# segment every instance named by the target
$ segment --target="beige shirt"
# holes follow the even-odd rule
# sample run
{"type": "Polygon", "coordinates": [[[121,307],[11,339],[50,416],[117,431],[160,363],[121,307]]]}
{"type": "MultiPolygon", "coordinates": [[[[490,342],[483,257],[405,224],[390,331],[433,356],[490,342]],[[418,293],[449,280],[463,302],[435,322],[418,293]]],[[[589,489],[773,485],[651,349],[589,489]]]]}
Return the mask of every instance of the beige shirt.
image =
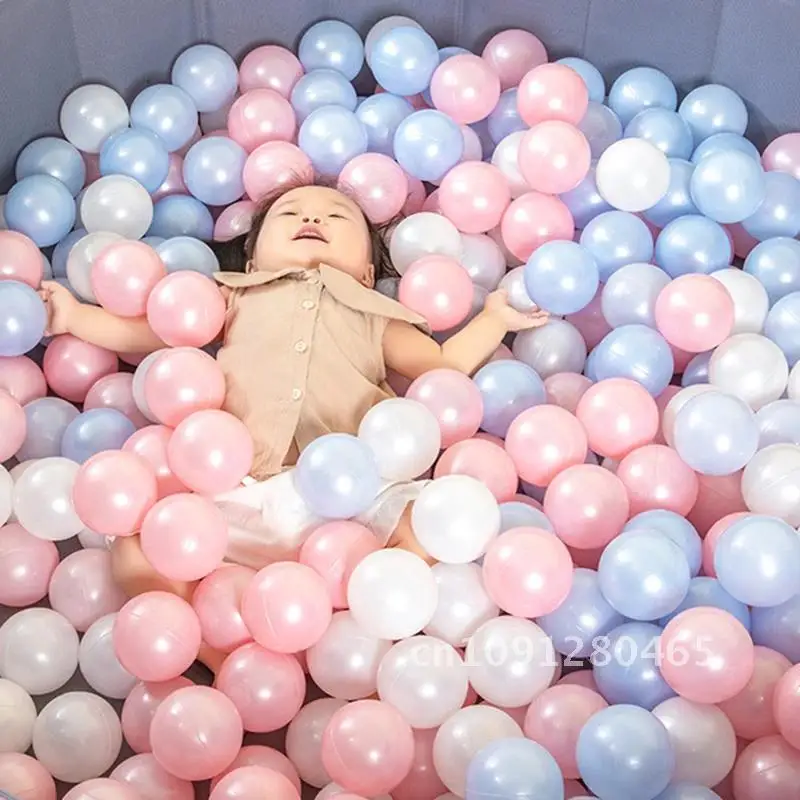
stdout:
{"type": "Polygon", "coordinates": [[[332,432],[356,434],[363,415],[376,403],[393,395],[386,382],[382,338],[389,320],[402,320],[426,329],[424,319],[396,302],[364,286],[345,273],[323,264],[318,270],[289,269],[277,272],[216,273],[215,280],[231,289],[222,345],[217,358],[227,380],[225,409],[246,423],[256,446],[251,475],[260,481],[282,471],[313,439],[332,432]]]}

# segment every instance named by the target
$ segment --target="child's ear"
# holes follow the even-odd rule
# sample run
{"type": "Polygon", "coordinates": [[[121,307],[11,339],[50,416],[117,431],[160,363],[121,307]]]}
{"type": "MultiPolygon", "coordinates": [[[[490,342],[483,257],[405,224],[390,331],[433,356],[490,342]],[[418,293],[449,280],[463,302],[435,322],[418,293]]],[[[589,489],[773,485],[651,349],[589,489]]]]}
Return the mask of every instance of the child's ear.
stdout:
{"type": "Polygon", "coordinates": [[[374,288],[375,284],[375,269],[373,264],[369,263],[366,268],[365,272],[361,280],[362,284],[368,288],[374,288]]]}

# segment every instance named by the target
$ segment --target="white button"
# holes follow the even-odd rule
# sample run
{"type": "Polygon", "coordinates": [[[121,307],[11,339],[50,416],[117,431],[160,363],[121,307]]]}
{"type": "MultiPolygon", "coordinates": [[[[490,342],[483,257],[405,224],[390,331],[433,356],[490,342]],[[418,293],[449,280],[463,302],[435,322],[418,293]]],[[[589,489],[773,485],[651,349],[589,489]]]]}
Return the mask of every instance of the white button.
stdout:
{"type": "Polygon", "coordinates": [[[311,275],[313,276],[309,277],[308,282],[313,285],[317,285],[319,282],[319,278],[315,275],[311,275]]]}
{"type": "Polygon", "coordinates": [[[302,308],[308,310],[312,309],[316,306],[315,305],[314,301],[310,300],[305,300],[302,304],[302,308]]]}
{"type": "Polygon", "coordinates": [[[295,344],[295,348],[296,352],[300,353],[304,353],[308,348],[307,343],[301,340],[295,344]]]}
{"type": "Polygon", "coordinates": [[[297,401],[301,399],[302,395],[303,394],[301,390],[297,388],[296,388],[292,390],[291,396],[292,400],[297,401]]]}

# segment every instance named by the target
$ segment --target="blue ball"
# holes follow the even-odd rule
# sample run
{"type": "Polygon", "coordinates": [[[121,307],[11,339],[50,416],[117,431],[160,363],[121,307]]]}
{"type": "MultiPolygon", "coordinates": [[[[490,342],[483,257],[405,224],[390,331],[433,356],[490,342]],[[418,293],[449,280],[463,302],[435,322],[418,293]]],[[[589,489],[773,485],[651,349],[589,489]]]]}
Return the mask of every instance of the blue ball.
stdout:
{"type": "Polygon", "coordinates": [[[668,732],[662,723],[649,711],[630,705],[616,705],[600,711],[589,719],[579,735],[576,752],[578,766],[583,781],[594,794],[610,800],[621,800],[625,798],[652,798],[667,788],[675,771],[675,758],[668,732]]]}
{"type": "Polygon", "coordinates": [[[169,153],[160,138],[154,132],[144,129],[125,129],[109,136],[102,146],[99,161],[99,168],[102,175],[122,174],[134,178],[150,193],[154,192],[162,185],[168,174],[170,165],[169,153]]]}
{"type": "Polygon", "coordinates": [[[630,263],[651,261],[653,254],[653,241],[652,236],[645,222],[635,215],[625,211],[613,210],[598,215],[587,224],[580,236],[580,244],[590,252],[597,262],[600,280],[605,283],[616,270],[630,263]]]}
{"type": "Polygon", "coordinates": [[[742,221],[742,227],[752,236],[760,241],[780,236],[795,237],[800,233],[800,181],[788,174],[779,172],[767,172],[764,177],[765,181],[765,199],[752,215],[742,221]]]}
{"type": "Polygon", "coordinates": [[[316,69],[302,76],[294,86],[291,93],[291,104],[296,113],[297,120],[301,123],[316,109],[331,105],[339,106],[353,112],[357,105],[357,95],[351,83],[338,71],[331,69],[316,69]]]}
{"type": "Polygon", "coordinates": [[[99,408],[86,411],[77,416],[65,429],[61,443],[61,456],[81,464],[97,453],[108,450],[119,450],[127,440],[136,430],[134,423],[119,410],[108,408],[99,408]]]}
{"type": "Polygon", "coordinates": [[[470,761],[466,778],[466,797],[470,800],[497,800],[501,798],[535,798],[539,800],[563,800],[564,793],[562,773],[556,761],[544,747],[530,740],[522,738],[496,740],[482,748],[470,761]]]}
{"type": "Polygon", "coordinates": [[[775,444],[791,444],[800,445],[800,404],[797,400],[781,399],[767,404],[756,412],[756,420],[759,430],[759,449],[775,444]]]}
{"type": "Polygon", "coordinates": [[[310,159],[315,170],[318,174],[329,177],[337,176],[348,161],[367,151],[368,139],[366,130],[353,112],[338,106],[323,106],[310,114],[301,125],[298,136],[298,145],[310,159]]]}
{"type": "Polygon", "coordinates": [[[554,533],[553,525],[542,511],[524,502],[518,501],[508,501],[499,505],[501,520],[500,533],[520,527],[534,527],[554,533]]]}
{"type": "Polygon", "coordinates": [[[789,367],[793,367],[800,359],[800,292],[794,292],[783,297],[775,303],[768,313],[763,330],[764,335],[778,345],[786,357],[789,367]]]}
{"type": "Polygon", "coordinates": [[[742,135],[724,132],[715,134],[704,140],[696,147],[690,160],[696,164],[706,157],[721,152],[733,150],[749,155],[760,163],[761,156],[756,146],[742,135]]]}
{"type": "Polygon", "coordinates": [[[651,710],[675,694],[661,675],[658,659],[658,642],[662,631],[657,625],[643,622],[631,622],[622,624],[610,631],[608,635],[595,640],[592,656],[593,675],[599,691],[610,704],[628,704],[651,710]]]}
{"type": "Polygon", "coordinates": [[[406,172],[423,181],[438,181],[453,167],[459,162],[463,154],[464,140],[460,127],[447,115],[435,110],[422,110],[413,113],[402,121],[396,131],[394,139],[394,151],[396,160],[406,172]]]}
{"type": "Polygon", "coordinates": [[[370,56],[370,66],[378,84],[389,92],[403,96],[410,96],[424,91],[430,84],[433,73],[439,65],[439,50],[433,38],[423,30],[415,27],[402,26],[389,30],[377,39],[373,47],[370,56]]]}
{"type": "Polygon", "coordinates": [[[164,239],[182,236],[188,236],[207,241],[211,241],[213,237],[214,221],[210,211],[200,200],[188,195],[170,195],[160,199],[154,204],[153,213],[153,220],[148,231],[148,236],[155,236],[164,239]]]}
{"type": "Polygon", "coordinates": [[[594,219],[602,213],[613,210],[611,206],[603,199],[598,190],[596,180],[596,166],[592,165],[587,175],[576,188],[560,195],[560,199],[564,202],[571,214],[576,228],[582,230],[594,219]]]}
{"type": "Polygon", "coordinates": [[[357,118],[366,129],[368,140],[368,150],[393,157],[394,151],[394,136],[402,121],[415,112],[410,102],[403,97],[385,92],[381,94],[371,96],[362,101],[358,106],[355,113],[357,118]]]}
{"type": "Polygon", "coordinates": [[[678,218],[667,224],[657,237],[655,248],[655,263],[663,269],[673,278],[692,273],[709,274],[730,265],[733,254],[730,239],[720,224],[703,216],[690,214],[678,218]]]}
{"type": "Polygon", "coordinates": [[[592,64],[584,59],[575,57],[568,57],[557,60],[557,63],[570,67],[580,75],[587,87],[590,101],[602,103],[605,98],[606,90],[605,81],[600,71],[592,64]]]}
{"type": "Polygon", "coordinates": [[[691,581],[688,593],[682,603],[670,614],[660,620],[659,625],[664,627],[679,614],[689,609],[703,607],[717,608],[731,614],[747,629],[751,629],[751,613],[746,605],[733,597],[725,590],[716,578],[704,577],[695,577],[691,581]]]}
{"type": "Polygon", "coordinates": [[[624,618],[607,602],[600,589],[598,575],[594,570],[578,568],[574,572],[572,587],[564,602],[554,611],[537,619],[537,623],[553,641],[555,649],[571,661],[575,659],[587,659],[593,654],[595,641],[624,623],[624,618]]]}
{"type": "Polygon", "coordinates": [[[723,588],[739,601],[755,607],[775,607],[794,597],[800,590],[800,537],[795,529],[779,518],[760,515],[750,515],[731,524],[717,541],[714,557],[714,567],[719,581],[723,588]]]}
{"type": "Polygon", "coordinates": [[[661,509],[655,509],[642,512],[634,516],[623,528],[623,532],[636,531],[656,531],[665,535],[677,545],[683,552],[687,560],[692,577],[698,575],[702,564],[702,541],[694,525],[682,516],[672,511],[661,509]]]}
{"type": "Polygon", "coordinates": [[[47,313],[43,302],[35,290],[22,282],[8,280],[0,282],[0,357],[13,357],[23,355],[31,350],[42,340],[47,322],[47,313]]]}
{"type": "Polygon", "coordinates": [[[691,156],[693,149],[692,133],[688,125],[683,118],[674,111],[662,108],[648,108],[635,116],[625,128],[624,134],[625,138],[639,138],[649,142],[671,158],[687,159],[691,156]]]}
{"type": "Polygon", "coordinates": [[[138,94],[131,105],[130,114],[132,127],[146,129],[158,135],[164,143],[170,153],[180,149],[189,142],[194,135],[198,125],[198,111],[190,95],[178,86],[158,84],[146,88],[138,94]]]}
{"type": "Polygon", "coordinates": [[[681,783],[671,785],[663,792],[656,797],[655,800],[720,800],[720,796],[715,792],[705,786],[697,784],[681,783]]]}
{"type": "Polygon", "coordinates": [[[518,88],[512,88],[506,90],[501,94],[497,104],[488,117],[488,128],[492,141],[496,144],[512,133],[527,130],[528,126],[522,119],[519,113],[517,102],[518,88]]]}
{"type": "Polygon", "coordinates": [[[674,372],[674,358],[669,345],[660,333],[644,325],[633,324],[619,327],[612,331],[604,337],[594,350],[593,370],[597,380],[615,377],[629,378],[638,382],[653,396],[657,397],[669,384],[674,372]]]}
{"type": "Polygon", "coordinates": [[[238,88],[238,69],[232,57],[220,47],[209,44],[197,44],[186,49],[176,59],[171,72],[171,82],[182,89],[190,96],[199,112],[205,113],[219,111],[232,101],[238,88]]]}
{"type": "Polygon", "coordinates": [[[205,243],[196,238],[188,236],[175,236],[168,239],[156,247],[156,251],[166,267],[168,273],[180,271],[193,271],[198,272],[211,278],[220,268],[217,257],[213,250],[205,243]]]}
{"type": "Polygon", "coordinates": [[[24,178],[15,184],[6,195],[3,211],[8,228],[26,235],[42,248],[54,245],[66,236],[74,225],[76,214],[75,200],[66,185],[50,175],[36,174],[24,178]]]}
{"type": "Polygon", "coordinates": [[[690,190],[693,202],[702,214],[720,223],[734,223],[743,221],[755,213],[764,201],[766,194],[766,184],[765,173],[761,165],[748,155],[734,150],[730,150],[707,156],[697,164],[690,181],[690,190]]]}
{"type": "Polygon", "coordinates": [[[757,244],[745,260],[743,268],[747,272],[757,278],[766,290],[771,305],[786,295],[800,291],[800,241],[786,237],[778,237],[757,244]]]}
{"type": "Polygon", "coordinates": [[[599,270],[596,260],[589,250],[580,244],[568,241],[551,241],[538,248],[529,258],[524,268],[524,283],[529,296],[541,309],[557,315],[565,315],[575,313],[583,309],[592,301],[599,287],[599,270]]]}
{"type": "Polygon", "coordinates": [[[603,316],[611,327],[615,328],[630,324],[641,324],[655,329],[655,305],[659,294],[671,280],[663,270],[649,263],[632,263],[621,268],[612,274],[602,289],[601,300],[601,308],[603,316]]]}
{"type": "Polygon", "coordinates": [[[766,608],[758,607],[752,609],[751,614],[752,625],[751,633],[754,644],[769,648],[781,653],[785,656],[794,664],[800,663],[800,594],[797,594],[781,605],[766,608]]]}
{"type": "Polygon", "coordinates": [[[66,278],[66,273],[67,260],[72,247],[79,241],[89,233],[83,228],[77,228],[69,233],[59,241],[54,250],[52,256],[52,266],[54,278],[66,278]]]}
{"type": "Polygon", "coordinates": [[[636,67],[625,72],[613,83],[608,96],[608,105],[617,114],[624,125],[628,124],[637,114],[648,108],[654,107],[674,111],[677,106],[677,91],[673,83],[667,75],[659,70],[648,67],[636,67]]]}
{"type": "MultiPolygon", "coordinates": [[[[448,47],[439,48],[439,64],[456,55],[473,55],[468,49],[457,46],[450,46],[448,47]]],[[[433,107],[434,105],[431,95],[430,86],[422,92],[422,96],[428,106],[433,107]]]]}
{"type": "Polygon", "coordinates": [[[723,133],[744,134],[748,124],[748,114],[745,104],[737,93],[727,87],[717,84],[708,84],[697,88],[690,92],[680,104],[679,113],[687,122],[692,130],[696,146],[714,134],[723,133]]]}
{"type": "Polygon", "coordinates": [[[670,167],[670,182],[667,192],[661,200],[643,213],[645,218],[654,225],[663,228],[669,223],[683,216],[690,215],[697,215],[698,211],[691,197],[690,187],[691,177],[694,171],[694,165],[685,160],[673,158],[669,159],[670,167]]]}
{"type": "Polygon", "coordinates": [[[707,351],[696,355],[690,360],[684,369],[681,379],[681,386],[686,387],[691,385],[704,384],[709,383],[709,363],[714,351],[707,351]]]}
{"type": "Polygon", "coordinates": [[[612,607],[629,619],[643,621],[653,621],[671,613],[684,599],[688,591],[691,578],[690,568],[683,550],[668,536],[656,530],[634,530],[622,533],[607,545],[600,559],[598,570],[601,591],[612,607]]]}
{"type": "Polygon", "coordinates": [[[86,167],[80,152],[70,143],[57,137],[44,137],[30,142],[20,153],[15,164],[15,176],[18,181],[33,175],[48,175],[62,182],[74,197],[83,187],[86,175],[86,167]]]}
{"type": "Polygon", "coordinates": [[[303,35],[298,46],[298,58],[307,72],[315,69],[326,68],[339,71],[349,82],[356,78],[364,65],[364,45],[362,39],[354,28],[342,21],[330,19],[321,21],[311,26],[303,35]]]}
{"type": "Polygon", "coordinates": [[[522,362],[514,360],[501,360],[488,363],[477,372],[473,379],[481,394],[483,401],[483,416],[481,424],[482,429],[495,436],[504,437],[514,419],[527,408],[546,403],[546,392],[543,380],[534,369],[522,362]]]}
{"type": "Polygon", "coordinates": [[[614,143],[622,138],[624,125],[611,108],[600,103],[590,101],[585,114],[577,127],[585,136],[589,145],[592,159],[597,159],[614,143]]]}
{"type": "Polygon", "coordinates": [[[248,153],[237,143],[231,139],[221,136],[212,136],[196,143],[190,148],[184,160],[183,173],[185,184],[193,196],[206,205],[223,206],[233,203],[244,195],[244,187],[242,175],[248,153]]]}

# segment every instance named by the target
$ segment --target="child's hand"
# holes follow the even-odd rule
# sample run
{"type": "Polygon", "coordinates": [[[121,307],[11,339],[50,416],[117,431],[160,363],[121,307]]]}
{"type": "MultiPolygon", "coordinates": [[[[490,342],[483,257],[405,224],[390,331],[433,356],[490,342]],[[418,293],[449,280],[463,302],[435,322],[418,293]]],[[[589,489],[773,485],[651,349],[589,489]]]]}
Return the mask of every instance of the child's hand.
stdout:
{"type": "Polygon", "coordinates": [[[47,327],[45,332],[47,336],[52,336],[69,333],[70,317],[80,304],[67,288],[54,281],[43,281],[39,294],[45,304],[48,317],[47,327]]]}
{"type": "Polygon", "coordinates": [[[549,320],[549,314],[535,307],[532,311],[525,313],[516,310],[508,303],[508,294],[503,290],[498,290],[488,295],[484,307],[485,312],[494,316],[501,321],[509,332],[517,332],[544,326],[549,320]]]}

